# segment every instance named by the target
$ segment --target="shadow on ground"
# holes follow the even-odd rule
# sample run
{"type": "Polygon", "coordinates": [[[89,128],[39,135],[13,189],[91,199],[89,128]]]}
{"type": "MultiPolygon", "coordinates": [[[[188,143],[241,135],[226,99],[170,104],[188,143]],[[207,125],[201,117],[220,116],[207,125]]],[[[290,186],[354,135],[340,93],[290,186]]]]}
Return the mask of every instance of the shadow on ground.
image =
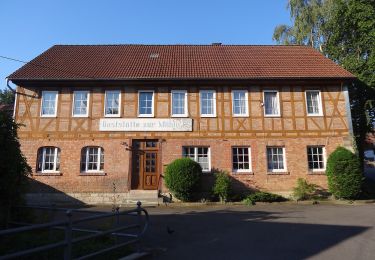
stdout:
{"type": "Polygon", "coordinates": [[[285,259],[304,259],[310,257],[363,232],[368,229],[367,227],[292,223],[283,222],[283,214],[279,212],[251,211],[216,210],[201,212],[195,211],[157,215],[152,215],[149,229],[144,240],[144,246],[150,250],[156,259],[285,259]]]}

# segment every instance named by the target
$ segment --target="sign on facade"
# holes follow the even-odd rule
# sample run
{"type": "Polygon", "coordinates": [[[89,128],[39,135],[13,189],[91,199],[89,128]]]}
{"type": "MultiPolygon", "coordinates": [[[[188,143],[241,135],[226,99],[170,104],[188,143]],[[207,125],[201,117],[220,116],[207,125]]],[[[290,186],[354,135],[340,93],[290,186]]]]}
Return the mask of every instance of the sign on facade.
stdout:
{"type": "Polygon", "coordinates": [[[167,119],[145,118],[122,119],[116,118],[103,118],[105,119],[100,119],[99,128],[100,131],[192,131],[192,118],[167,119]]]}

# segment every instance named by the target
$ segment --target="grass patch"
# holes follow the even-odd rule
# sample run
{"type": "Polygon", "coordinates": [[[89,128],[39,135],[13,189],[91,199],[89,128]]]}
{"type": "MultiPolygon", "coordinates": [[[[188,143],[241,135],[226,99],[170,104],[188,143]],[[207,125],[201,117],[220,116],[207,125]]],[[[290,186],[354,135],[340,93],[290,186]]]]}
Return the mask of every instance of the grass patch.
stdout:
{"type": "MultiPolygon", "coordinates": [[[[65,235],[63,230],[48,229],[41,230],[25,232],[14,235],[8,235],[3,237],[0,241],[0,249],[1,255],[8,254],[49,244],[64,241],[65,235]]],[[[75,258],[107,248],[115,244],[116,242],[114,237],[108,235],[88,240],[73,244],[72,253],[72,257],[75,258]]],[[[60,247],[42,253],[38,253],[17,259],[39,260],[50,259],[63,259],[64,253],[64,247],[60,247]]],[[[107,259],[105,260],[116,259],[128,255],[133,252],[130,247],[124,247],[91,259],[107,259]]],[[[73,232],[73,237],[75,238],[90,234],[85,232],[73,232]]]]}

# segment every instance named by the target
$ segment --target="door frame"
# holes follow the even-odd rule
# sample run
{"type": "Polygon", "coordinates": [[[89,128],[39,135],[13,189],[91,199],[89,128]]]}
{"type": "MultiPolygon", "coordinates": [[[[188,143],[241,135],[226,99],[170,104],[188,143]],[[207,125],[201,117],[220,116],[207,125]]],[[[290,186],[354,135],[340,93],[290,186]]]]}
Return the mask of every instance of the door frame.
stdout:
{"type": "Polygon", "coordinates": [[[161,156],[161,148],[162,146],[159,138],[141,139],[135,138],[130,140],[131,146],[129,160],[129,174],[130,178],[129,179],[129,190],[159,190],[159,186],[161,175],[161,161],[162,163],[161,156]],[[154,141],[156,142],[156,146],[155,148],[145,149],[147,151],[157,151],[156,165],[157,173],[157,181],[156,188],[154,189],[145,189],[144,186],[144,176],[143,170],[141,174],[141,167],[139,167],[139,169],[138,173],[135,173],[134,160],[134,154],[137,149],[133,146],[137,143],[135,142],[140,142],[142,146],[140,150],[142,151],[144,149],[143,145],[148,141],[154,141]],[[138,174],[138,185],[139,186],[135,187],[132,182],[134,177],[134,174],[138,174]]]}

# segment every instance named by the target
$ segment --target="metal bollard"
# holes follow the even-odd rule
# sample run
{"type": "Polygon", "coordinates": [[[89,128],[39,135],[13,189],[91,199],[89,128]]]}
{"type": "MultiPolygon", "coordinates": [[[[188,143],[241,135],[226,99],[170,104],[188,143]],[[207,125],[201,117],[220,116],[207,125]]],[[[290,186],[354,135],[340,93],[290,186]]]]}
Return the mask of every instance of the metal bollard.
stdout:
{"type": "MultiPolygon", "coordinates": [[[[119,211],[120,207],[117,206],[115,210],[116,216],[116,222],[115,227],[120,227],[120,218],[119,211]]],[[[116,233],[115,238],[115,242],[117,245],[118,241],[118,236],[116,233]]]]}
{"type": "Polygon", "coordinates": [[[68,210],[66,213],[67,219],[68,217],[68,222],[65,229],[65,240],[66,244],[64,250],[64,260],[70,260],[72,255],[72,214],[71,210],[68,210]]]}
{"type": "Polygon", "coordinates": [[[141,205],[142,205],[141,201],[138,201],[137,204],[137,211],[138,219],[139,231],[137,247],[137,250],[140,254],[141,250],[141,246],[140,235],[142,231],[142,225],[141,227],[142,222],[141,209],[141,205]]]}

